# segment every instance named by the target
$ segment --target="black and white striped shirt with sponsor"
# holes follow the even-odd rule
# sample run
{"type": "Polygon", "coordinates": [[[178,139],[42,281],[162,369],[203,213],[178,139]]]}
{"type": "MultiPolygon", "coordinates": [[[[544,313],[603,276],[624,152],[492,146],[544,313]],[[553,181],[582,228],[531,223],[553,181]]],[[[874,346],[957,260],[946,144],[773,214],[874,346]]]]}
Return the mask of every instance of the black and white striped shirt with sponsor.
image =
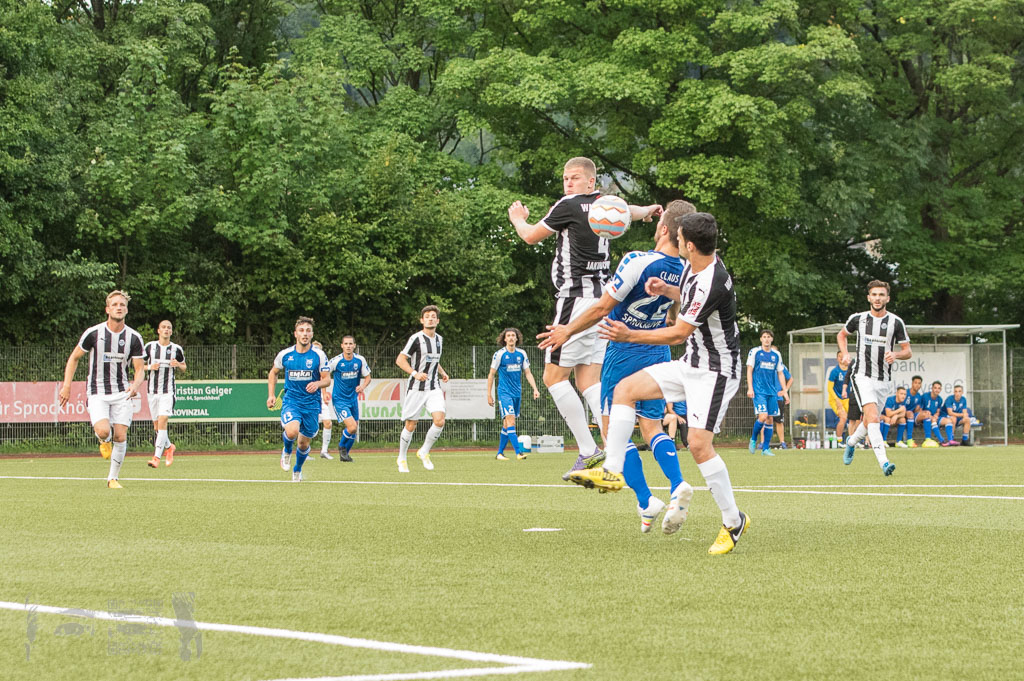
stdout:
{"type": "Polygon", "coordinates": [[[144,350],[144,360],[147,367],[155,363],[160,364],[158,369],[149,371],[147,390],[149,394],[175,394],[175,369],[171,365],[171,360],[184,363],[184,355],[182,347],[174,343],[170,343],[165,346],[154,340],[146,344],[144,350]]]}
{"type": "Polygon", "coordinates": [[[128,390],[130,383],[127,374],[127,368],[134,358],[142,358],[144,350],[141,335],[133,329],[125,325],[120,332],[112,332],[105,321],[87,329],[83,334],[78,344],[79,348],[89,353],[87,388],[88,396],[111,395],[128,390]]]}
{"type": "Polygon", "coordinates": [[[689,263],[685,263],[681,287],[680,315],[682,320],[697,327],[687,340],[685,352],[679,361],[693,367],[707,370],[729,378],[739,378],[741,369],[739,333],[736,314],[736,301],[732,278],[720,257],[716,255],[715,262],[695,275],[689,263]]]}
{"type": "Polygon", "coordinates": [[[590,227],[587,219],[590,206],[601,195],[595,192],[588,194],[577,194],[564,196],[551,207],[545,217],[538,223],[557,234],[555,255],[551,269],[551,277],[556,290],[556,298],[600,298],[603,293],[603,288],[609,278],[611,265],[609,240],[597,236],[590,227]]]}
{"type": "Polygon", "coordinates": [[[860,376],[886,382],[891,381],[892,365],[885,362],[884,357],[886,352],[894,350],[897,343],[910,343],[904,322],[897,316],[887,311],[882,317],[876,317],[869,311],[851,315],[845,325],[846,331],[851,334],[857,333],[857,346],[854,355],[854,365],[849,372],[853,377],[860,376]]]}
{"type": "Polygon", "coordinates": [[[401,353],[407,357],[412,368],[416,374],[421,373],[427,373],[427,381],[417,381],[414,375],[409,377],[407,390],[427,391],[440,388],[440,382],[438,371],[443,342],[441,335],[435,333],[432,337],[421,331],[410,337],[401,353]]]}

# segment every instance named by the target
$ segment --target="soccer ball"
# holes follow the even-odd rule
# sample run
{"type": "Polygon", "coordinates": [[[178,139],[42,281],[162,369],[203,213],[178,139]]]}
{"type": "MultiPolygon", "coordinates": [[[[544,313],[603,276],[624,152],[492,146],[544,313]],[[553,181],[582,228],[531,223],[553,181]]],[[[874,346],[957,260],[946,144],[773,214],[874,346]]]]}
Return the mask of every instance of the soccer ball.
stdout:
{"type": "Polygon", "coordinates": [[[615,239],[625,234],[629,227],[631,220],[628,203],[618,196],[606,195],[600,197],[591,204],[588,215],[588,222],[593,232],[600,237],[610,239],[615,239]]]}

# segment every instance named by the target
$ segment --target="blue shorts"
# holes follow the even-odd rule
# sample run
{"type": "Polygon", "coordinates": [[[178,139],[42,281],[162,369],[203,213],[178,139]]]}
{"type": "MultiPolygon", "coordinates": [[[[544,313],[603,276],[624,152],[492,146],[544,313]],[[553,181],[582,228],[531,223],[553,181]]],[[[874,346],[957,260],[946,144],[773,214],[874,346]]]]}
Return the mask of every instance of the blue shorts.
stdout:
{"type": "MultiPolygon", "coordinates": [[[[613,399],[614,388],[621,381],[631,375],[648,367],[672,360],[669,346],[650,346],[639,352],[634,349],[622,349],[616,342],[608,346],[602,366],[601,383],[601,406],[603,415],[609,415],[613,399]]],[[[664,416],[666,404],[664,399],[640,400],[636,405],[637,416],[647,419],[660,421],[664,416]]]]}
{"type": "Polygon", "coordinates": [[[753,400],[755,414],[766,414],[773,417],[779,415],[778,396],[769,394],[759,394],[755,393],[753,400]]]}
{"type": "Polygon", "coordinates": [[[337,417],[339,423],[351,418],[358,422],[359,420],[359,415],[358,398],[347,400],[335,401],[335,409],[337,417]]]}
{"type": "Polygon", "coordinates": [[[684,417],[687,415],[687,411],[686,402],[684,401],[682,402],[677,402],[673,403],[673,411],[677,416],[684,417]]]}
{"type": "Polygon", "coordinates": [[[521,405],[521,394],[515,396],[498,394],[498,403],[501,417],[512,416],[519,417],[521,405]]]}
{"type": "Polygon", "coordinates": [[[320,402],[315,403],[306,407],[296,406],[285,402],[282,406],[280,421],[281,420],[282,428],[291,422],[300,421],[299,433],[305,437],[312,438],[316,436],[319,430],[320,402]]]}

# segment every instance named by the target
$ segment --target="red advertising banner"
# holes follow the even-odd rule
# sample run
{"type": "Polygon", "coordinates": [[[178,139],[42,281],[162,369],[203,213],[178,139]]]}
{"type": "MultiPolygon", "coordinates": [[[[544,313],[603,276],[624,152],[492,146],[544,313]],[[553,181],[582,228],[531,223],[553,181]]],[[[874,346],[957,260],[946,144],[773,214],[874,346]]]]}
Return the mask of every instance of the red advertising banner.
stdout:
{"type": "MultiPolygon", "coordinates": [[[[0,382],[0,422],[15,423],[27,423],[88,422],[86,383],[82,381],[72,383],[71,395],[68,403],[60,408],[58,396],[62,384],[58,382],[0,382]]],[[[137,395],[134,399],[134,419],[143,420],[150,420],[148,401],[137,395]]]]}

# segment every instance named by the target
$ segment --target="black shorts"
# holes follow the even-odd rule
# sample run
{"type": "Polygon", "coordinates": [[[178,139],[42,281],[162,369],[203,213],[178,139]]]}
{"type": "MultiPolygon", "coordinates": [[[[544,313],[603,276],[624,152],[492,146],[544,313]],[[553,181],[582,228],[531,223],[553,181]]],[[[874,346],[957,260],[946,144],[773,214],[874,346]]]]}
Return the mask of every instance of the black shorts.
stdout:
{"type": "Polygon", "coordinates": [[[862,414],[860,406],[854,394],[851,394],[849,401],[849,408],[847,414],[848,421],[860,421],[862,418],[862,414]]]}

